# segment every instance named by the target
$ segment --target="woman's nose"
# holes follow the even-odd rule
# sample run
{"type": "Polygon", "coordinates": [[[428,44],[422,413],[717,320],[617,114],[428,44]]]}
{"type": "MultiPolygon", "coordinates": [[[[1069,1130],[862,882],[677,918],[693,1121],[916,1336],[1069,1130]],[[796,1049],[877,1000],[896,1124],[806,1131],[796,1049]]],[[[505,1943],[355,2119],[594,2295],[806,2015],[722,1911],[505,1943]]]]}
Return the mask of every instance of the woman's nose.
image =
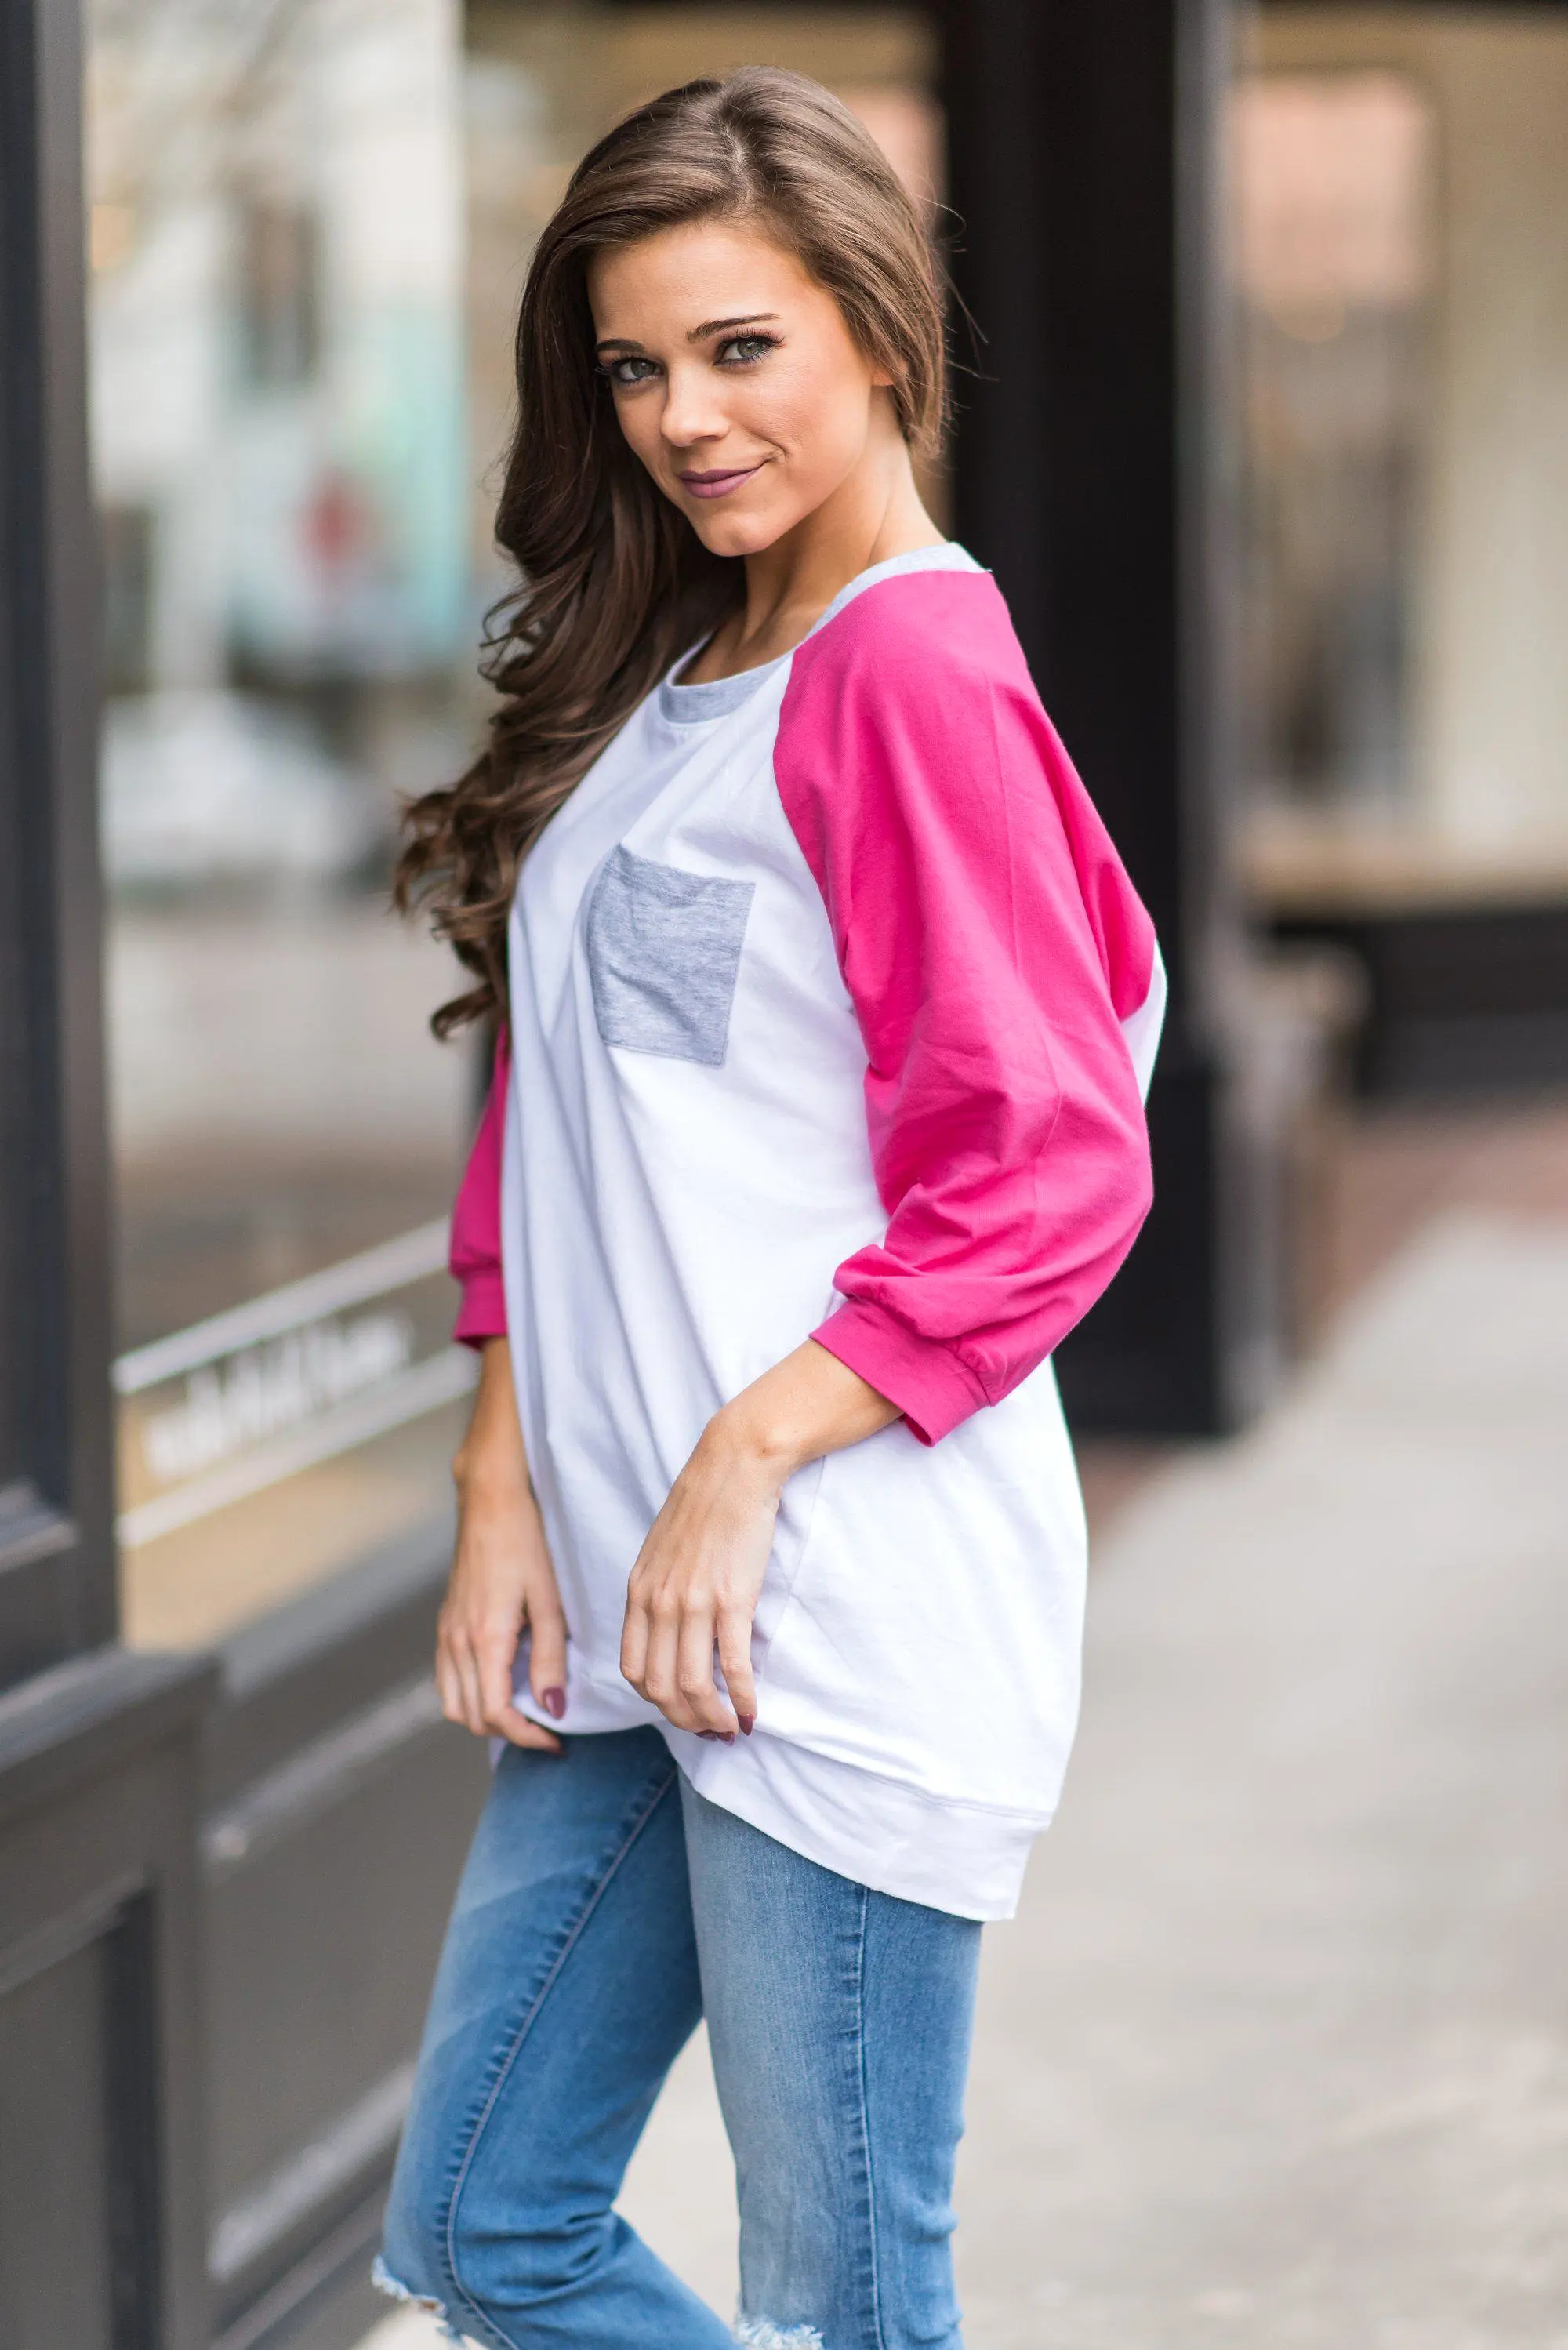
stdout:
{"type": "Polygon", "coordinates": [[[728,429],[728,421],[708,369],[699,367],[671,369],[659,426],[664,438],[670,446],[685,450],[701,442],[721,439],[728,429]]]}

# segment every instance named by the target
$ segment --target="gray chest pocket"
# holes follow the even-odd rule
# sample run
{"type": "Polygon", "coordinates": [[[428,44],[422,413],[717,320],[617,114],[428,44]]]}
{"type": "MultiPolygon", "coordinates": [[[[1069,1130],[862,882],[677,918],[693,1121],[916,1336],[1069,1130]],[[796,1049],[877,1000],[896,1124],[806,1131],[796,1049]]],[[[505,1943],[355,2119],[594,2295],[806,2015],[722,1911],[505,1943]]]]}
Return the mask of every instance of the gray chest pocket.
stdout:
{"type": "Polygon", "coordinates": [[[722,1065],[743,939],[755,884],[696,874],[637,856],[622,846],[611,852],[593,889],[586,915],[586,944],[597,1023],[601,1038],[608,1045],[716,1066],[722,1065]]]}

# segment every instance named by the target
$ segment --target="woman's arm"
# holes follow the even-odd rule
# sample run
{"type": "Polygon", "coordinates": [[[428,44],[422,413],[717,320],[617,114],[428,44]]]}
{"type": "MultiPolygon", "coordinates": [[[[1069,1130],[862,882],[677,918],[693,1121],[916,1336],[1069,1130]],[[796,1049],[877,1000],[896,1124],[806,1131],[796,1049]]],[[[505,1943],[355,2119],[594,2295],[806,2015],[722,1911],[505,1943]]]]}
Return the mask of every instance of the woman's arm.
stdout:
{"type": "Polygon", "coordinates": [[[518,1746],[559,1752],[559,1740],[521,1713],[513,1702],[513,1674],[518,1643],[525,1627],[531,1635],[530,1687],[544,1711],[558,1718],[565,1711],[566,1631],[552,1564],[529,1474],[517,1413],[507,1339],[492,1337],[483,1347],[480,1379],[470,1427],[452,1465],[459,1500],[459,1532],[452,1575],[438,1626],[436,1676],[445,1716],[478,1735],[497,1735],[518,1746]]]}
{"type": "Polygon", "coordinates": [[[498,1042],[492,1086],[453,1209],[449,1263],[462,1293],[454,1336],[481,1353],[481,1375],[469,1428],[452,1466],[459,1503],[459,1529],[452,1569],[438,1627],[436,1675],[445,1716],[478,1735],[499,1735],[518,1745],[559,1752],[559,1740],[519,1712],[513,1702],[513,1675],[518,1642],[525,1627],[531,1633],[530,1683],[543,1710],[558,1716],[565,1710],[566,1627],[519,1427],[511,1370],[500,1241],[502,1143],[510,1059],[504,1032],[498,1042]]]}
{"type": "Polygon", "coordinates": [[[757,1711],[750,1653],[752,1624],[770,1553],[779,1499],[787,1478],[814,1459],[859,1442],[899,1417],[897,1408],[827,1350],[809,1339],[719,1410],[711,1421],[645,1540],[630,1577],[620,1660],[625,1678],[676,1726],[722,1739],[752,1731],[757,1711]],[[715,1648],[729,1692],[728,1703],[714,1681],[715,1648]]]}
{"type": "Polygon", "coordinates": [[[831,1276],[842,1304],[812,1335],[899,1405],[918,1440],[934,1443],[976,1409],[999,1403],[1047,1357],[1104,1291],[1132,1244],[1152,1197],[1147,1127],[1128,1025],[1143,1017],[1158,978],[1154,929],[1038,700],[992,582],[954,572],[886,581],[795,654],[781,712],[774,764],[782,806],[818,886],[867,1053],[866,1102],[871,1160],[888,1223],[831,1276]]]}

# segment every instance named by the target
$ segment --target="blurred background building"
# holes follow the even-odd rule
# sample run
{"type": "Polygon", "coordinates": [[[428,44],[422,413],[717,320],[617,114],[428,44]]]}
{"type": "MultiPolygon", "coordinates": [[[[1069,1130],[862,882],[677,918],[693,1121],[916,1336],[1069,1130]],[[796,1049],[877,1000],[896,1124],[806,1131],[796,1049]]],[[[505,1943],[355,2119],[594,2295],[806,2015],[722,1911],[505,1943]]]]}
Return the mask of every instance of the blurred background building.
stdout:
{"type": "Polygon", "coordinates": [[[451,979],[445,954],[385,910],[400,796],[457,771],[484,715],[474,648],[503,576],[489,520],[510,414],[509,331],[531,244],[587,143],[642,94],[758,60],[815,74],[860,112],[929,213],[954,276],[958,419],[932,507],[1001,577],[1048,701],[1159,922],[1175,981],[1174,1021],[1153,1103],[1160,1203],[1128,1272],[1061,1363],[1106,1507],[1168,1440],[1231,1430],[1256,1413],[1347,1291],[1443,1185],[1568,1193],[1551,1092],[1568,1079],[1568,12],[1550,6],[1223,6],[1219,0],[953,0],[951,6],[621,6],[601,0],[13,0],[0,147],[0,2335],[22,2350],[257,2350],[351,2342],[431,1962],[483,1768],[438,1718],[426,1658],[451,1529],[446,1472],[472,1366],[450,1342],[444,1222],[483,1073],[477,1048],[436,1046],[423,1024],[451,979]]]}

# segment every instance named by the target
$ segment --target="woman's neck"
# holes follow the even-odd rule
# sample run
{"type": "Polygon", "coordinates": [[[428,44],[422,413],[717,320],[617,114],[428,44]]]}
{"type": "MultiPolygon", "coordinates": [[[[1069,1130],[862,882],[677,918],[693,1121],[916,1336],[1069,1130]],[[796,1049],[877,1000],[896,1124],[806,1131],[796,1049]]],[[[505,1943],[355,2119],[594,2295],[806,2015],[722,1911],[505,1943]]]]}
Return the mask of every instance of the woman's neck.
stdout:
{"type": "Polygon", "coordinates": [[[736,674],[778,657],[799,644],[843,588],[867,569],[898,555],[942,542],[942,536],[923,506],[901,437],[889,463],[858,468],[833,495],[773,546],[745,558],[745,606],[726,621],[682,673],[689,682],[704,682],[736,674]]]}

